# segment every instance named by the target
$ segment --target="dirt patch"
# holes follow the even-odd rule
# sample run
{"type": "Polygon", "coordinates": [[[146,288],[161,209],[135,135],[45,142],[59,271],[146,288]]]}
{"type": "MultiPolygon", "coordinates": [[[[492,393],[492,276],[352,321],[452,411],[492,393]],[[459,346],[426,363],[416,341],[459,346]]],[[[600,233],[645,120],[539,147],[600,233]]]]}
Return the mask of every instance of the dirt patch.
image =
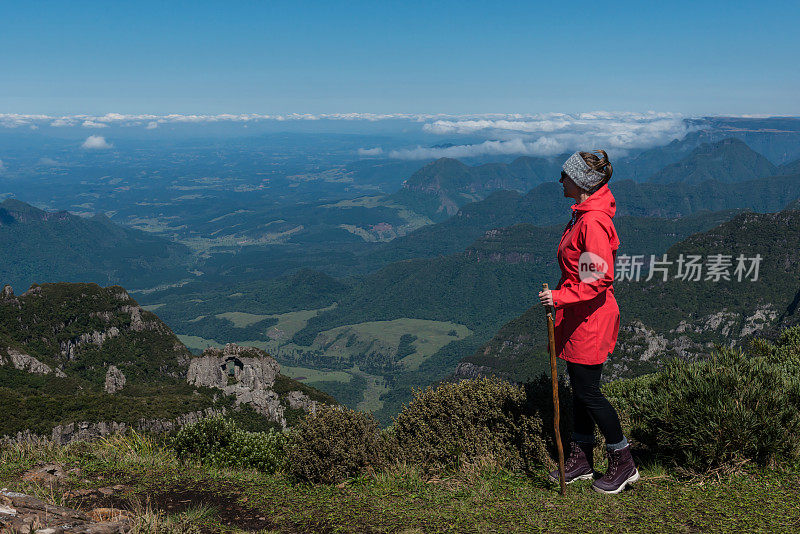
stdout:
{"type": "Polygon", "coordinates": [[[275,529],[276,525],[261,511],[245,507],[238,500],[238,495],[214,492],[205,490],[177,486],[161,492],[148,495],[149,503],[153,508],[171,514],[176,514],[199,506],[213,507],[215,511],[214,518],[223,525],[251,531],[270,529],[275,529]]]}

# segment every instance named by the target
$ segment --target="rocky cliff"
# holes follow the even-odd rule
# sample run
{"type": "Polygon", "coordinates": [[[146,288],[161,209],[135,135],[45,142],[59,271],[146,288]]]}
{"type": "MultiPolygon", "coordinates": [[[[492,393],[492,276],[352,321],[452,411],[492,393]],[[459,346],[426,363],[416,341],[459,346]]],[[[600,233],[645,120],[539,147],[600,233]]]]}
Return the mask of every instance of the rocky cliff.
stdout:
{"type": "Polygon", "coordinates": [[[242,347],[235,344],[227,344],[224,349],[209,348],[200,356],[191,360],[186,379],[191,385],[217,388],[234,397],[236,407],[246,403],[257,412],[285,427],[287,423],[285,415],[286,408],[308,412],[315,412],[318,400],[312,400],[300,383],[283,378],[284,387],[292,387],[287,381],[295,382],[297,389],[285,391],[282,395],[275,391],[275,384],[279,377],[280,366],[267,352],[251,347],[242,347]]]}

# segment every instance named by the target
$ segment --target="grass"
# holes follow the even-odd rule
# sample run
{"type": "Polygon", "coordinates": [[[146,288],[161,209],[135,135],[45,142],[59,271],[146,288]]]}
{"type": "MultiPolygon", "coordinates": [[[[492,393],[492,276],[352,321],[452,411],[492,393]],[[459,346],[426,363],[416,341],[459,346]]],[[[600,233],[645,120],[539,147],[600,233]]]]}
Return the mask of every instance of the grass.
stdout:
{"type": "MultiPolygon", "coordinates": [[[[366,351],[376,351],[388,354],[396,353],[402,336],[408,333],[417,337],[412,344],[415,351],[400,360],[407,370],[416,370],[422,362],[434,354],[442,347],[452,341],[463,339],[473,332],[464,325],[448,321],[439,321],[408,318],[402,318],[388,321],[375,321],[346,325],[323,331],[310,347],[304,347],[289,343],[281,346],[281,350],[302,352],[321,350],[320,361],[346,359],[366,351]],[[450,335],[450,331],[455,331],[455,335],[450,335]]],[[[271,328],[281,327],[279,324],[271,328]]]]}
{"type": "Polygon", "coordinates": [[[256,323],[268,317],[267,315],[262,315],[240,312],[224,312],[226,313],[217,314],[216,317],[229,320],[236,328],[244,328],[256,323]]]}
{"type": "Polygon", "coordinates": [[[336,208],[359,207],[374,208],[382,206],[395,209],[398,216],[404,220],[406,223],[396,228],[397,234],[401,236],[409,233],[418,228],[431,224],[433,221],[427,217],[410,210],[405,206],[398,204],[386,199],[384,196],[364,196],[353,199],[347,199],[334,203],[321,206],[322,207],[336,208]]]}
{"type": "Polygon", "coordinates": [[[336,306],[334,305],[323,308],[298,311],[264,316],[264,318],[275,318],[279,321],[266,332],[269,337],[279,342],[289,339],[297,332],[305,327],[310,318],[332,309],[336,306]]]}
{"type": "Polygon", "coordinates": [[[347,371],[328,371],[315,369],[304,367],[300,367],[281,365],[281,373],[291,378],[297,379],[297,377],[301,377],[303,383],[313,386],[314,382],[329,381],[335,381],[345,383],[350,382],[352,377],[351,373],[347,371]]]}
{"type": "Polygon", "coordinates": [[[200,465],[183,465],[157,441],[140,435],[117,436],[94,444],[77,443],[64,447],[48,445],[17,445],[0,447],[0,486],[27,493],[56,504],[85,507],[109,503],[76,501],[63,496],[68,490],[125,485],[125,494],[113,496],[118,506],[134,512],[134,532],[552,532],[791,532],[800,529],[800,473],[753,468],[721,479],[689,480],[678,478],[662,466],[642,466],[642,481],[618,496],[603,496],[592,491],[588,481],[571,484],[565,498],[545,479],[545,469],[528,476],[502,470],[487,461],[431,476],[412,465],[398,463],[385,470],[332,486],[295,483],[284,474],[266,475],[253,471],[208,468],[200,465]],[[80,474],[70,474],[60,485],[47,487],[20,479],[23,472],[44,462],[59,462],[68,469],[81,468],[80,474]]]}
{"type": "Polygon", "coordinates": [[[199,336],[177,335],[179,339],[187,348],[203,350],[210,347],[219,348],[223,348],[225,346],[213,340],[209,340],[199,336]]]}

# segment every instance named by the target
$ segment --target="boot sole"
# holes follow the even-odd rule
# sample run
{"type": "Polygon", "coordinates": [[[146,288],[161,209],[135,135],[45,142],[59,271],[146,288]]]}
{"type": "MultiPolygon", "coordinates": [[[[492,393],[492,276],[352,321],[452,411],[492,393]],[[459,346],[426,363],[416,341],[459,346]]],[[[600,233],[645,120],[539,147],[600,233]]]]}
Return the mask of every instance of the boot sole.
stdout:
{"type": "Polygon", "coordinates": [[[630,483],[636,482],[641,478],[637,469],[634,474],[622,483],[617,489],[613,490],[604,490],[594,485],[592,486],[595,491],[606,494],[617,494],[624,490],[626,486],[630,483]]]}
{"type": "MultiPolygon", "coordinates": [[[[565,482],[567,485],[579,480],[590,480],[594,478],[593,472],[589,474],[581,475],[576,477],[571,480],[565,482]]],[[[559,477],[553,477],[548,474],[548,478],[552,481],[556,483],[560,483],[559,477]]]]}

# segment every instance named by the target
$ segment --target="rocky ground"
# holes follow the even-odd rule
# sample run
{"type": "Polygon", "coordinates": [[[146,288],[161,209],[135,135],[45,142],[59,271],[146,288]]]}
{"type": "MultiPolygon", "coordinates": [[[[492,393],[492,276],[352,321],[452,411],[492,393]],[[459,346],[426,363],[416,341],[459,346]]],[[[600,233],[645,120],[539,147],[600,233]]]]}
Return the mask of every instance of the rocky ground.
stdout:
{"type": "MultiPolygon", "coordinates": [[[[65,500],[79,500],[84,505],[79,509],[56,505],[36,497],[4,488],[0,492],[0,532],[11,532],[23,534],[113,534],[130,532],[132,513],[119,507],[101,505],[101,501],[109,499],[125,491],[126,487],[121,485],[90,490],[67,491],[61,496],[65,500]],[[99,506],[86,506],[93,502],[99,506]]],[[[57,464],[47,464],[27,471],[21,475],[20,479],[55,491],[67,477],[64,466],[57,464]]],[[[81,476],[81,468],[74,468],[69,471],[70,475],[81,476]]]]}

